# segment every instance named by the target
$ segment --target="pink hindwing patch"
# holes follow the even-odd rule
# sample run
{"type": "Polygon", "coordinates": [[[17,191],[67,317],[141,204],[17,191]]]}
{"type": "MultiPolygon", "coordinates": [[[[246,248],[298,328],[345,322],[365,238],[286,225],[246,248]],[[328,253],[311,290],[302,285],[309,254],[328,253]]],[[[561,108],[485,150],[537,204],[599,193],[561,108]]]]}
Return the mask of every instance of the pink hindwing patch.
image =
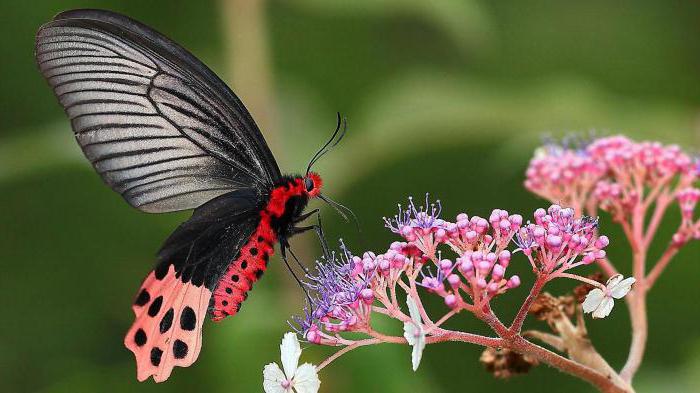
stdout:
{"type": "Polygon", "coordinates": [[[187,367],[197,359],[201,348],[203,323],[212,293],[206,286],[196,286],[191,283],[184,283],[176,277],[174,268],[171,264],[167,273],[160,281],[154,271],[150,273],[142,285],[136,300],[132,308],[136,316],[135,321],[125,337],[125,346],[134,353],[137,364],[137,377],[140,382],[152,376],[156,382],[166,381],[175,366],[187,367]]]}

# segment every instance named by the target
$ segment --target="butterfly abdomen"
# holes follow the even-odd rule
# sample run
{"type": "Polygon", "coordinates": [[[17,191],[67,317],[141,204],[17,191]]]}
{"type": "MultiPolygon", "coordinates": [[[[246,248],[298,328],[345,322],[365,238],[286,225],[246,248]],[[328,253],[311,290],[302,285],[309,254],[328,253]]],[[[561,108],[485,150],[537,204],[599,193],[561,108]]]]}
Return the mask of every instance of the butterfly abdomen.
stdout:
{"type": "Polygon", "coordinates": [[[240,309],[242,303],[247,297],[247,293],[251,290],[254,283],[261,278],[266,269],[270,257],[274,252],[274,245],[276,241],[276,236],[270,225],[270,217],[265,212],[261,212],[261,219],[259,225],[250,237],[248,242],[242,247],[236,259],[230,264],[220,280],[213,294],[210,306],[210,312],[214,321],[219,321],[228,316],[236,314],[240,309]]]}

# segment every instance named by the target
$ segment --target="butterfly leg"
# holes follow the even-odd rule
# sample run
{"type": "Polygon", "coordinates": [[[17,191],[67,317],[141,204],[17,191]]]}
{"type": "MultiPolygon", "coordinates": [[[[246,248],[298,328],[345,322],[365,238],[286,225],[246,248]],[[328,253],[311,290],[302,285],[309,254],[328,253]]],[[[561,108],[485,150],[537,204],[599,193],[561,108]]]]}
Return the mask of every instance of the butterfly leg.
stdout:
{"type": "Polygon", "coordinates": [[[303,266],[292,252],[288,242],[285,240],[280,242],[281,250],[281,256],[287,268],[294,278],[302,290],[303,290],[309,304],[311,304],[311,299],[303,283],[291,267],[288,260],[286,255],[286,251],[289,250],[291,255],[292,255],[297,263],[301,266],[305,273],[308,273],[307,269],[303,266]]]}
{"type": "Polygon", "coordinates": [[[293,223],[299,223],[305,220],[315,214],[319,213],[319,210],[321,210],[317,208],[312,210],[307,213],[301,215],[295,219],[294,218],[293,223]]]}
{"type": "Polygon", "coordinates": [[[324,234],[321,221],[321,216],[317,208],[315,210],[309,213],[316,213],[318,222],[317,224],[301,227],[296,227],[292,228],[292,234],[298,234],[306,232],[310,230],[314,230],[318,236],[322,249],[324,256],[329,256],[329,250],[328,246],[327,241],[324,234]]]}

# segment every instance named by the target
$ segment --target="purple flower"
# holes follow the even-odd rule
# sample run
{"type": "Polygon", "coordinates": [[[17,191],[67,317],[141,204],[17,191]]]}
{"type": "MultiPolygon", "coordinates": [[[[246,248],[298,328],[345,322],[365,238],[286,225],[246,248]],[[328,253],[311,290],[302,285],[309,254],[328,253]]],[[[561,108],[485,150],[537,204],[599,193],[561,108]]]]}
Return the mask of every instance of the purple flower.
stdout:
{"type": "MultiPolygon", "coordinates": [[[[369,288],[371,280],[376,272],[376,266],[367,263],[363,263],[363,259],[353,255],[341,241],[339,254],[334,252],[320,260],[316,261],[315,272],[307,274],[307,280],[303,283],[310,296],[311,303],[304,308],[304,315],[293,317],[294,323],[299,326],[294,328],[303,335],[314,326],[320,324],[328,331],[342,331],[351,330],[358,321],[357,310],[361,296],[364,300],[367,296],[362,290],[369,288]]],[[[366,259],[371,259],[374,254],[366,253],[366,259]]]]}
{"type": "Polygon", "coordinates": [[[445,224],[443,220],[439,218],[442,208],[440,201],[436,200],[433,204],[429,202],[429,194],[426,192],[425,200],[425,204],[417,207],[414,202],[412,197],[409,197],[409,203],[405,210],[400,203],[398,206],[398,214],[391,219],[384,217],[385,226],[393,232],[401,235],[406,236],[412,231],[421,230],[426,234],[444,227],[445,224]]]}

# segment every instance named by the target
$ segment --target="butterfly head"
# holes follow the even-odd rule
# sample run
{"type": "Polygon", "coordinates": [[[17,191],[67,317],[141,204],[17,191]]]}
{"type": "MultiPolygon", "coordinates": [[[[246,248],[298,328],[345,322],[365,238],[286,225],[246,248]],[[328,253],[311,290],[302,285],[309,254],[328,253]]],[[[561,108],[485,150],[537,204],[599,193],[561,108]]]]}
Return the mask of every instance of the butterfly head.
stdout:
{"type": "Polygon", "coordinates": [[[310,198],[314,198],[319,196],[320,194],[323,182],[319,174],[315,172],[308,172],[303,179],[304,183],[304,189],[306,194],[310,198]]]}

